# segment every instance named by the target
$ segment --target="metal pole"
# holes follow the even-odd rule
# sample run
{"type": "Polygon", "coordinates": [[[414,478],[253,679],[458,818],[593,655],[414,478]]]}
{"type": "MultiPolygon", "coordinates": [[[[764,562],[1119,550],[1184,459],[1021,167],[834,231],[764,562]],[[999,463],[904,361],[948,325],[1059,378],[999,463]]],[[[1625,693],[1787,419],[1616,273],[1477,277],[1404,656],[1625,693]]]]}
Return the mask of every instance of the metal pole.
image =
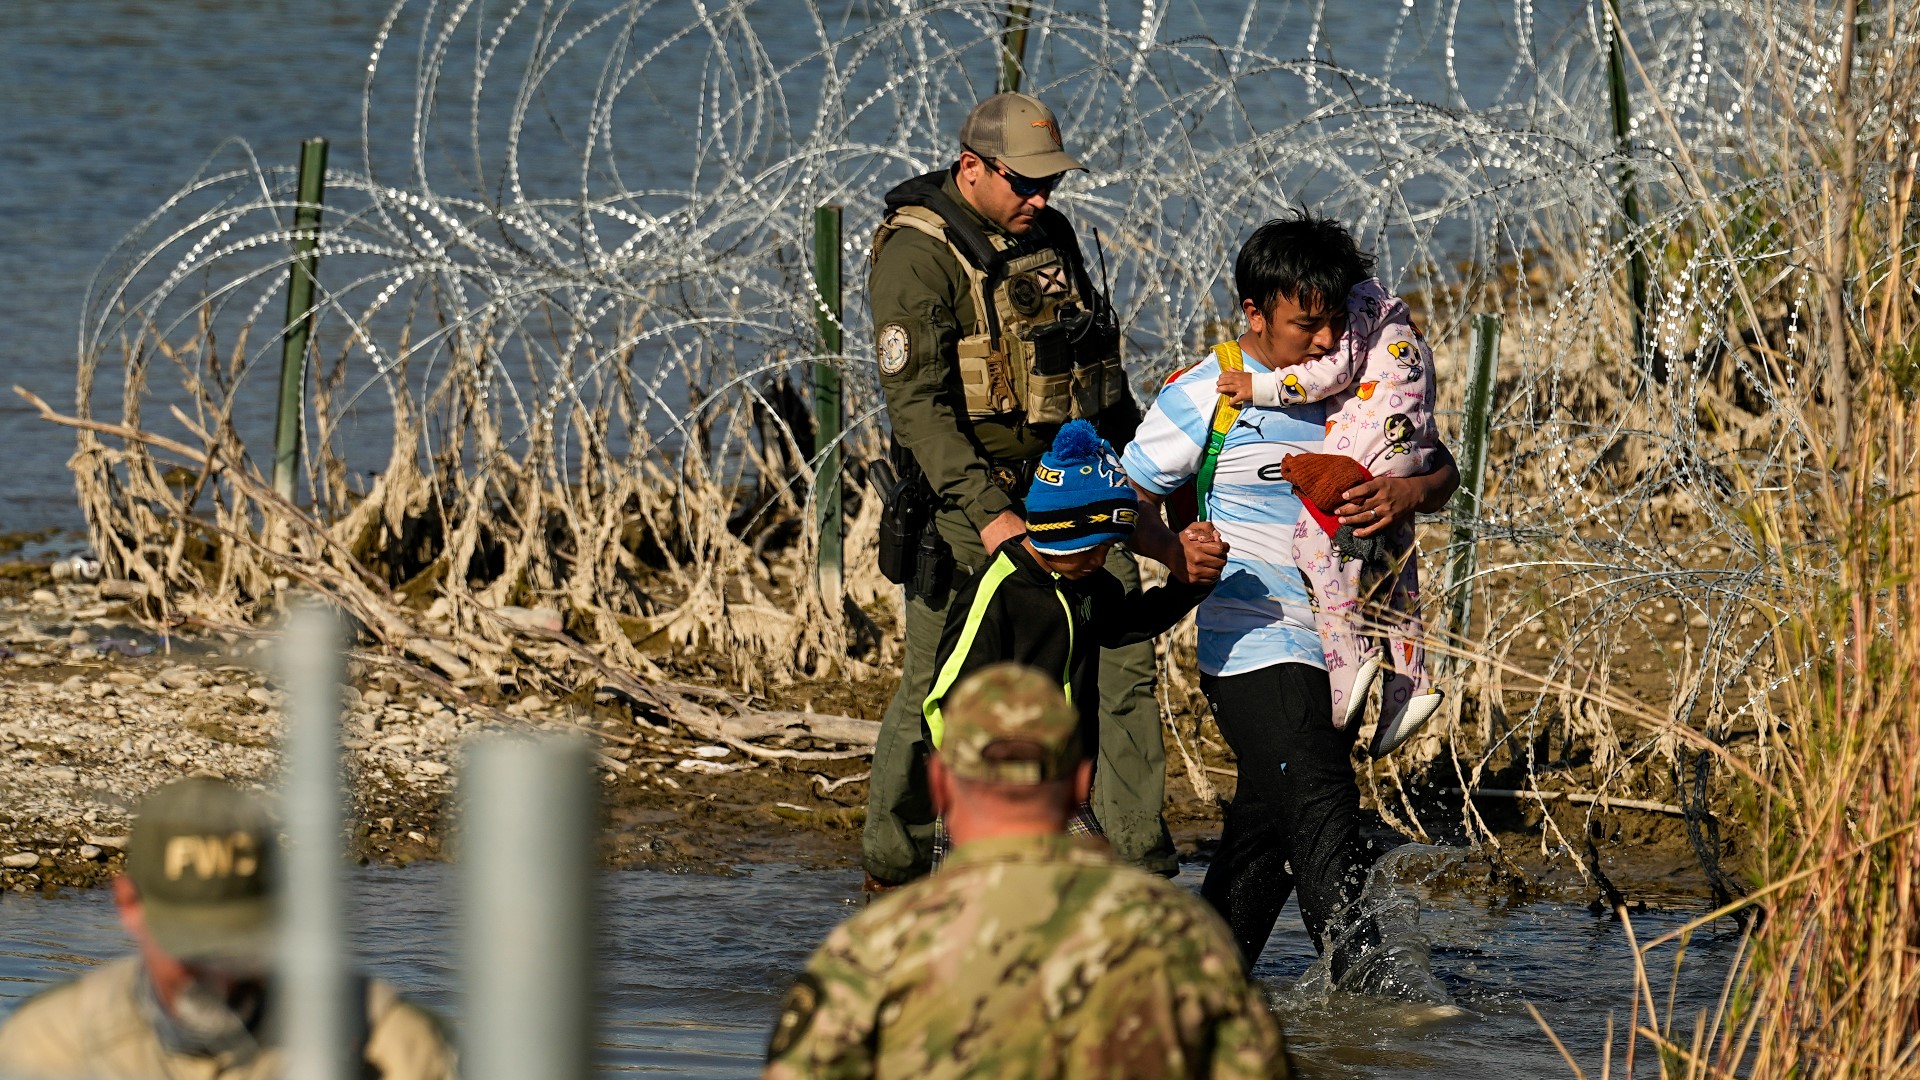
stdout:
{"type": "Polygon", "coordinates": [[[281,644],[280,664],[287,693],[284,773],[282,783],[282,821],[288,837],[282,896],[283,921],[277,1010],[284,1019],[288,1080],[343,1080],[360,1074],[349,1061],[358,1027],[345,935],[345,887],[341,849],[345,829],[339,731],[341,665],[340,624],[333,612],[314,603],[295,608],[281,644]]]}
{"type": "Polygon", "coordinates": [[[289,501],[293,500],[300,447],[306,377],[306,360],[313,321],[313,299],[328,143],[324,138],[311,138],[302,142],[294,230],[295,259],[290,268],[283,347],[273,480],[276,492],[289,501]]]}
{"type": "Polygon", "coordinates": [[[464,953],[469,985],[461,1069],[468,1080],[586,1080],[592,1044],[593,856],[596,793],[588,747],[576,739],[554,736],[498,735],[481,740],[468,752],[460,806],[465,839],[463,860],[464,953]]]}
{"type": "MultiPolygon", "coordinates": [[[[817,464],[815,493],[818,546],[818,578],[823,594],[832,602],[841,595],[843,576],[843,517],[840,439],[843,427],[843,404],[840,371],[835,364],[822,360],[813,365],[812,379],[816,446],[824,449],[817,464]]],[[[833,205],[816,208],[814,242],[814,279],[818,298],[817,321],[823,356],[839,356],[843,349],[841,263],[842,207],[833,205]]]]}
{"type": "Polygon", "coordinates": [[[1014,3],[1010,7],[1001,37],[1001,56],[1002,64],[998,88],[998,92],[1017,92],[1021,86],[1024,69],[1024,61],[1031,9],[1031,3],[1014,3]]]}
{"type": "Polygon", "coordinates": [[[1483,497],[1493,389],[1501,324],[1500,316],[1493,314],[1476,315],[1472,321],[1471,362],[1466,391],[1458,467],[1461,473],[1461,484],[1452,501],[1454,521],[1446,587],[1449,610],[1449,634],[1456,641],[1463,641],[1471,630],[1473,579],[1477,564],[1476,540],[1483,497]]]}
{"type": "Polygon", "coordinates": [[[1644,227],[1644,216],[1640,207],[1637,181],[1632,163],[1631,114],[1625,71],[1624,51],[1621,39],[1625,29],[1619,15],[1618,0],[1606,0],[1608,15],[1608,76],[1613,132],[1622,158],[1619,173],[1621,208],[1628,232],[1633,236],[1629,258],[1629,282],[1633,316],[1633,351],[1639,366],[1663,384],[1667,376],[1664,360],[1659,351],[1646,342],[1644,328],[1647,299],[1649,270],[1642,239],[1638,235],[1644,227]]]}

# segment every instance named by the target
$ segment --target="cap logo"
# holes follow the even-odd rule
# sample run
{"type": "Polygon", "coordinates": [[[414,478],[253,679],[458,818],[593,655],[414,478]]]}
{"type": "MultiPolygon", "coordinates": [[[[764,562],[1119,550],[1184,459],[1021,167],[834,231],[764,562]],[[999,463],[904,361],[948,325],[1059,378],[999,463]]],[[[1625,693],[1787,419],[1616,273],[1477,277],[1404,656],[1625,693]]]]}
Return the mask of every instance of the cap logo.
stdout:
{"type": "Polygon", "coordinates": [[[1057,149],[1061,148],[1063,140],[1056,122],[1050,118],[1030,121],[1030,127],[1045,129],[1057,149]]]}
{"type": "Polygon", "coordinates": [[[232,877],[250,877],[259,870],[259,862],[253,837],[244,831],[225,835],[182,835],[169,838],[164,854],[163,873],[169,881],[180,881],[189,871],[202,880],[232,877]]]}
{"type": "Polygon", "coordinates": [[[1042,482],[1054,485],[1060,485],[1064,478],[1062,470],[1049,467],[1043,464],[1038,464],[1035,469],[1035,477],[1042,482]]]}

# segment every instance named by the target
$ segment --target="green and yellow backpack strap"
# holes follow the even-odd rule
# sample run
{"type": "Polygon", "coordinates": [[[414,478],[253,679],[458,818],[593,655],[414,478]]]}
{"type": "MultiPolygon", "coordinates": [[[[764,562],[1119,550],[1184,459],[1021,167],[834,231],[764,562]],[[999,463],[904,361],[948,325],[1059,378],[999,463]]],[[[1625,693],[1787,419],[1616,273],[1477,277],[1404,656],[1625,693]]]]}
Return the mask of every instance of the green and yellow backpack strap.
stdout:
{"type": "MultiPolygon", "coordinates": [[[[1176,531],[1195,521],[1206,519],[1206,508],[1218,462],[1228,435],[1244,406],[1233,403],[1230,396],[1222,394],[1217,399],[1211,416],[1207,440],[1195,477],[1170,495],[1167,501],[1172,526],[1176,531]]],[[[1237,342],[1229,341],[1211,347],[1223,373],[1245,371],[1244,356],[1237,342]]],[[[1164,381],[1163,386],[1170,384],[1199,364],[1193,364],[1177,370],[1164,381]]]]}

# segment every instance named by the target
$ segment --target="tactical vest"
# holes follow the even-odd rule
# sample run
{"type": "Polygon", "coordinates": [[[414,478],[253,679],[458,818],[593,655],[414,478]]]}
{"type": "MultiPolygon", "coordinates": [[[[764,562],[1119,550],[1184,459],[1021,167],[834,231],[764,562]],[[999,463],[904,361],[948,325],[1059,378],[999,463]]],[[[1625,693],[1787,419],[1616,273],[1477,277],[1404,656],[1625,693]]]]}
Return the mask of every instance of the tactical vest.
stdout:
{"type": "MultiPolygon", "coordinates": [[[[957,345],[957,361],[969,419],[1024,417],[1030,424],[1059,424],[1075,418],[1091,419],[1128,396],[1117,327],[1105,298],[1083,285],[1076,259],[1057,247],[1026,244],[1015,238],[981,229],[941,191],[920,186],[914,203],[893,206],[875,235],[870,258],[876,261],[889,236],[901,229],[914,229],[946,245],[969,277],[976,323],[957,345]]],[[[1059,230],[1071,232],[1056,213],[1059,230]]],[[[936,173],[920,182],[944,176],[936,173]]]]}

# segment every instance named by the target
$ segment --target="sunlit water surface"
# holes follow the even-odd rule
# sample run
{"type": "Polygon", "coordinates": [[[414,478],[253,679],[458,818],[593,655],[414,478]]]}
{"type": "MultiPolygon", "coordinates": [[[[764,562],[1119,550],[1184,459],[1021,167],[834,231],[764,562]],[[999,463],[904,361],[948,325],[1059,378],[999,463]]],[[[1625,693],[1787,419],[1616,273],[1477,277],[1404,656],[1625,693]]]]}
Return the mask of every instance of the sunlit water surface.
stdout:
{"type": "MultiPolygon", "coordinates": [[[[1425,898],[1419,929],[1431,942],[1434,972],[1466,1015],[1436,1020],[1429,1011],[1289,991],[1311,966],[1314,952],[1291,906],[1255,973],[1277,996],[1296,1059],[1308,1076],[1528,1078],[1572,1075],[1524,1007],[1532,1002],[1589,1072],[1598,1065],[1609,1014],[1617,1028],[1629,1014],[1632,968],[1626,936],[1617,924],[1573,905],[1536,904],[1493,910],[1461,900],[1425,898]]],[[[609,874],[603,883],[601,1066],[607,1073],[646,1072],[699,1077],[755,1076],[770,1023],[789,981],[827,930],[857,909],[859,881],[855,872],[761,866],[728,877],[636,871],[609,874]]],[[[424,865],[358,873],[355,945],[365,967],[457,1021],[460,1008],[455,941],[457,880],[449,866],[424,865]]],[[[105,890],[51,900],[0,895],[0,1016],[43,985],[71,977],[126,949],[105,890]]],[[[1677,1015],[1713,1010],[1734,944],[1729,940],[1695,940],[1676,994],[1677,1015]]],[[[1687,911],[1658,911],[1635,917],[1642,941],[1686,922],[1687,911]]],[[[1200,870],[1191,866],[1181,881],[1197,888],[1200,870]]]]}

